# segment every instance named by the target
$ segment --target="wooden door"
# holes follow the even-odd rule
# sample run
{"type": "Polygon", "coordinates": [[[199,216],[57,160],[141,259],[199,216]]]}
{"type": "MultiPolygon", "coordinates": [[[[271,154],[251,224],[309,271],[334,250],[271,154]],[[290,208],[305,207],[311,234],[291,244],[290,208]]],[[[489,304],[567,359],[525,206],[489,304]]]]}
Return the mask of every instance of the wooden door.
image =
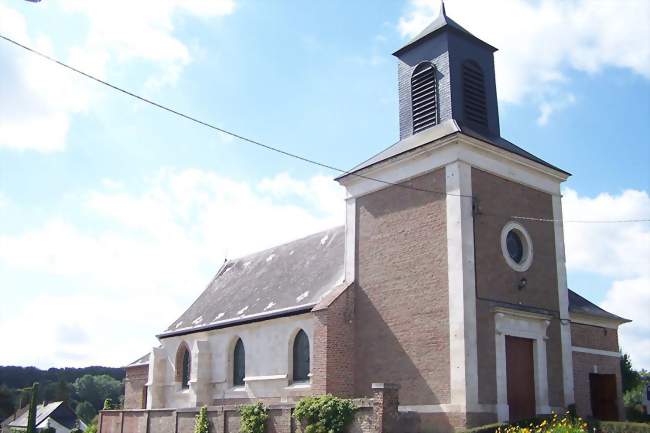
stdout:
{"type": "Polygon", "coordinates": [[[590,376],[590,390],[592,413],[595,418],[602,420],[618,420],[618,414],[616,378],[614,374],[592,374],[590,376]]]}
{"type": "Polygon", "coordinates": [[[516,421],[536,416],[535,397],[534,370],[533,351],[533,340],[530,339],[506,336],[506,359],[507,381],[507,393],[509,409],[509,417],[510,421],[516,421]]]}

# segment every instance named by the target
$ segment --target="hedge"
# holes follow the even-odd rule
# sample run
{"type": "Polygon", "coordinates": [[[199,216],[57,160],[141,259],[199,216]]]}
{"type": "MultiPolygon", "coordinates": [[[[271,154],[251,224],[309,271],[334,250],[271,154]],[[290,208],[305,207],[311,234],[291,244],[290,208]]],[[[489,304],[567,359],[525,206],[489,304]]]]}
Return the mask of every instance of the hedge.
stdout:
{"type": "Polygon", "coordinates": [[[646,423],[624,422],[602,421],[596,421],[594,423],[597,429],[602,433],[650,433],[650,424],[646,423]]]}

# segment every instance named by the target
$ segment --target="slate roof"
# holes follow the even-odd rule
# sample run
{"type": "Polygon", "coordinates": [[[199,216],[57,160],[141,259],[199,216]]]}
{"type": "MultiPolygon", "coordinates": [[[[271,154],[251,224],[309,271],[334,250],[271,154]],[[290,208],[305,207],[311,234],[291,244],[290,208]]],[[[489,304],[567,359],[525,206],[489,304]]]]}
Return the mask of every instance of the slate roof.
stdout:
{"type": "Polygon", "coordinates": [[[146,353],[146,354],[142,356],[136,360],[126,365],[126,368],[131,367],[133,367],[143,365],[148,365],[149,361],[150,353],[146,353]]]}
{"type": "Polygon", "coordinates": [[[227,262],[219,271],[211,283],[192,305],[158,337],[164,337],[226,326],[234,324],[308,311],[333,289],[343,281],[344,273],[344,227],[337,227],[282,245],[227,262]]]}
{"type": "Polygon", "coordinates": [[[440,11],[436,19],[417,35],[406,44],[396,51],[395,51],[394,55],[398,55],[407,48],[413,45],[416,45],[432,36],[439,31],[446,28],[457,32],[474,39],[496,51],[496,48],[478,38],[459,24],[447,16],[445,10],[444,3],[442,3],[440,11]]]}
{"type": "Polygon", "coordinates": [[[570,313],[575,313],[584,314],[601,317],[607,319],[618,321],[622,323],[630,322],[631,321],[611,313],[599,307],[570,289],[568,292],[569,296],[569,309],[570,313]]]}
{"type": "MultiPolygon", "coordinates": [[[[291,314],[297,314],[309,311],[344,281],[344,227],[338,227],[282,245],[227,262],[219,271],[210,284],[191,306],[158,337],[162,338],[219,328],[291,314]]],[[[629,321],[606,311],[569,289],[569,312],[587,314],[624,322],[629,321]]],[[[148,353],[127,366],[146,365],[148,361],[148,353]]]]}
{"type": "Polygon", "coordinates": [[[408,137],[401,140],[367,160],[363,162],[336,179],[341,179],[351,174],[374,165],[383,161],[413,150],[438,140],[458,133],[462,133],[491,145],[515,154],[568,175],[571,174],[541,159],[510,142],[500,137],[487,135],[476,131],[463,125],[454,119],[449,119],[444,121],[439,124],[408,137]]]}
{"type": "MultiPolygon", "coordinates": [[[[44,421],[48,418],[58,409],[64,404],[61,400],[57,402],[53,402],[46,405],[38,405],[36,413],[36,425],[37,427],[44,421]]],[[[15,420],[9,423],[9,427],[27,427],[29,414],[28,411],[26,411],[15,420]]]]}

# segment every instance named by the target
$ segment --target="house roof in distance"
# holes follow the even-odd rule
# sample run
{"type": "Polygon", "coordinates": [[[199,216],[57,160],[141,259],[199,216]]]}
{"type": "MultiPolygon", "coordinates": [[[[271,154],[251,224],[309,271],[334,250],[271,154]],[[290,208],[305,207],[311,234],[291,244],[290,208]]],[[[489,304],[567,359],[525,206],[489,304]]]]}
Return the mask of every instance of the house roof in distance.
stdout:
{"type": "MultiPolygon", "coordinates": [[[[36,411],[36,421],[35,425],[38,426],[51,416],[58,422],[67,427],[72,428],[76,419],[74,412],[67,408],[63,401],[58,401],[45,404],[38,405],[36,411]]],[[[9,427],[27,428],[29,413],[26,411],[9,424],[9,427]]]]}
{"type": "Polygon", "coordinates": [[[157,337],[161,338],[222,327],[308,311],[312,308],[328,293],[344,280],[344,227],[337,227],[282,245],[226,262],[205,290],[189,308],[162,333],[157,337]]]}
{"type": "Polygon", "coordinates": [[[372,166],[381,162],[416,149],[433,142],[458,133],[462,133],[466,135],[540,164],[565,174],[571,174],[541,159],[510,142],[500,137],[487,135],[476,131],[463,125],[455,119],[449,119],[418,133],[405,138],[396,143],[353,168],[346,173],[338,177],[337,180],[372,166]]]}

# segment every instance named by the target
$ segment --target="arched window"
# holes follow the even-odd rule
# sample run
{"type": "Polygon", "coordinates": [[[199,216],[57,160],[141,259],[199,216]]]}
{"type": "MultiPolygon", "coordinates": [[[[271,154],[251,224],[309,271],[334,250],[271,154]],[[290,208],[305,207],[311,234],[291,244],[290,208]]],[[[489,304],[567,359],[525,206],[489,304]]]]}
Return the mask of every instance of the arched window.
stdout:
{"type": "Polygon", "coordinates": [[[243,343],[241,339],[238,339],[236,343],[234,348],[233,359],[233,386],[244,386],[245,370],[245,351],[243,343]]]}
{"type": "Polygon", "coordinates": [[[487,108],[484,77],[482,70],[476,61],[465,61],[462,68],[463,72],[463,94],[465,119],[470,122],[487,127],[487,108]]]}
{"type": "Polygon", "coordinates": [[[438,123],[437,90],[436,69],[429,61],[418,65],[414,70],[411,79],[411,98],[412,108],[413,130],[414,134],[438,123]]]}
{"type": "Polygon", "coordinates": [[[183,390],[189,388],[190,377],[191,369],[191,354],[187,345],[184,341],[179,347],[177,354],[176,361],[176,380],[180,382],[183,390]]]}
{"type": "Polygon", "coordinates": [[[310,352],[309,341],[306,333],[302,330],[300,330],[294,339],[293,348],[293,381],[296,382],[309,381],[310,365],[310,352]]]}

